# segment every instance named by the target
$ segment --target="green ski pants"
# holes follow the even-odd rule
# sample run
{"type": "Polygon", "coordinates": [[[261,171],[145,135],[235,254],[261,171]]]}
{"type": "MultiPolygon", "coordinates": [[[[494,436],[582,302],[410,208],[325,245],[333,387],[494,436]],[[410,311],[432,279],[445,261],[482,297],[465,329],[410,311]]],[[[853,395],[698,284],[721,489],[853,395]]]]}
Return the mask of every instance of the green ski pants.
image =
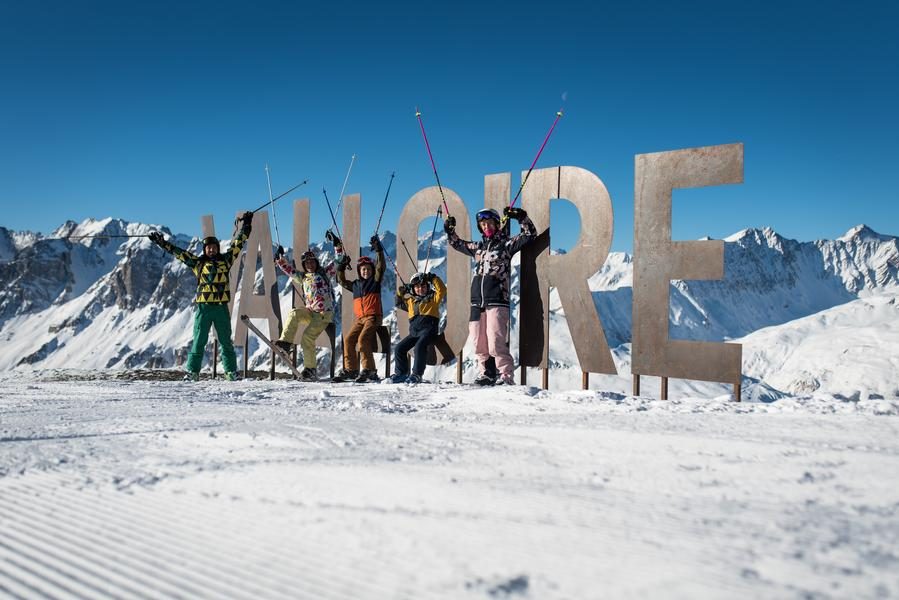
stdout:
{"type": "Polygon", "coordinates": [[[236,356],[232,339],[232,333],[229,310],[226,303],[207,304],[201,303],[196,305],[193,332],[193,340],[187,361],[187,370],[191,372],[199,372],[201,368],[206,346],[208,340],[210,327],[215,326],[222,359],[222,365],[225,372],[236,372],[236,356]]]}

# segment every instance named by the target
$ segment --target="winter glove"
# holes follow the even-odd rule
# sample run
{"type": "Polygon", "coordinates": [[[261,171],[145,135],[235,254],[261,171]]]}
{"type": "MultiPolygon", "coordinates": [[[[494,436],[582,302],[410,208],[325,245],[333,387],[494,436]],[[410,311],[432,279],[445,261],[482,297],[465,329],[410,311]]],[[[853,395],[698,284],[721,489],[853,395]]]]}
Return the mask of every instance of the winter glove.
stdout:
{"type": "Polygon", "coordinates": [[[371,247],[372,251],[377,252],[383,252],[383,247],[379,238],[376,234],[371,237],[370,242],[371,247]]]}
{"type": "Polygon", "coordinates": [[[450,215],[444,221],[444,230],[448,235],[455,233],[456,223],[455,217],[450,215]]]}
{"type": "Polygon", "coordinates": [[[247,236],[250,234],[252,226],[253,217],[254,213],[247,210],[240,218],[242,222],[242,232],[247,236]]]}
{"type": "Polygon", "coordinates": [[[436,273],[434,273],[429,272],[424,274],[424,279],[429,283],[433,282],[436,277],[436,273]]]}
{"type": "Polygon", "coordinates": [[[346,269],[350,264],[351,260],[349,256],[345,254],[338,254],[336,261],[338,268],[346,269]]]}
{"type": "Polygon", "coordinates": [[[404,296],[410,293],[409,290],[408,286],[404,284],[401,284],[397,292],[400,297],[404,296]]]}
{"type": "Polygon", "coordinates": [[[330,229],[326,231],[325,236],[326,240],[332,243],[335,248],[342,247],[342,242],[338,236],[335,235],[330,229]]]}
{"type": "Polygon", "coordinates": [[[289,274],[290,270],[290,266],[288,262],[284,256],[278,256],[274,261],[277,266],[284,272],[289,274]]]}
{"type": "Polygon", "coordinates": [[[283,246],[279,245],[278,246],[275,253],[276,262],[284,257],[285,253],[283,246]]]}
{"type": "Polygon", "coordinates": [[[164,242],[164,238],[162,232],[154,231],[147,235],[151,242],[161,247],[164,242]]]}
{"type": "Polygon", "coordinates": [[[516,207],[506,207],[503,212],[506,217],[515,219],[519,221],[527,217],[527,212],[523,209],[516,207]]]}

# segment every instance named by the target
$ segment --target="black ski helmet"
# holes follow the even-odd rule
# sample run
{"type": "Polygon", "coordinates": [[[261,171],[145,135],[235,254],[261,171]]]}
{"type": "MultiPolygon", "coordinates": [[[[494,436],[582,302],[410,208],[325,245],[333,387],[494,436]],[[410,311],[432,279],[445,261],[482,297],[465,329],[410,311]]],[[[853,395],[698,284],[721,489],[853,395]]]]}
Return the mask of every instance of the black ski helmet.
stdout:
{"type": "Polygon", "coordinates": [[[220,241],[217,237],[213,236],[207,236],[202,241],[204,251],[206,246],[210,245],[214,245],[220,249],[220,241]]]}
{"type": "Polygon", "coordinates": [[[424,283],[427,284],[428,282],[426,274],[422,272],[414,274],[410,280],[410,285],[414,286],[420,283],[424,283]]]}

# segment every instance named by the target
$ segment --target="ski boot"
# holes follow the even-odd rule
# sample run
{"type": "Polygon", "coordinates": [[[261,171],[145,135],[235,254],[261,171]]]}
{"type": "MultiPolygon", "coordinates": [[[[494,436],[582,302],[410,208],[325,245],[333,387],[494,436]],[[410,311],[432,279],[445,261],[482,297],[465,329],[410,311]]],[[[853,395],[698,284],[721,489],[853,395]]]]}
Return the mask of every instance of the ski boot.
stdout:
{"type": "Polygon", "coordinates": [[[239,377],[237,373],[233,371],[229,371],[224,373],[224,379],[228,381],[236,381],[240,378],[239,377]]]}
{"type": "Polygon", "coordinates": [[[359,376],[359,372],[354,370],[341,369],[332,379],[332,382],[339,383],[354,380],[359,376]]]}
{"type": "Polygon", "coordinates": [[[493,386],[495,383],[494,379],[483,373],[474,380],[474,384],[480,386],[493,386]]]}
{"type": "Polygon", "coordinates": [[[376,382],[374,383],[380,382],[380,378],[375,370],[369,370],[363,369],[355,380],[356,383],[376,382]]]}
{"type": "Polygon", "coordinates": [[[183,381],[190,382],[195,382],[199,381],[199,372],[195,372],[187,371],[183,379],[183,381]]]}
{"type": "Polygon", "coordinates": [[[419,375],[412,373],[414,374],[409,375],[406,381],[407,384],[414,385],[420,383],[421,383],[422,379],[419,375]]]}
{"type": "Polygon", "coordinates": [[[300,380],[306,382],[313,382],[318,381],[317,373],[315,369],[307,368],[302,371],[301,375],[300,380]]]}

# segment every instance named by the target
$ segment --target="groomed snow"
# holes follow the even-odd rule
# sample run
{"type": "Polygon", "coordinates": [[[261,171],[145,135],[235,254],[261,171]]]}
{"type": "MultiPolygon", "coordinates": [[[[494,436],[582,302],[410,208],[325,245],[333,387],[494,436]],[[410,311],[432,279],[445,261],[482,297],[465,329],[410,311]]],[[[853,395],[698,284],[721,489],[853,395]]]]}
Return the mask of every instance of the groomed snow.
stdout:
{"type": "Polygon", "coordinates": [[[0,595],[28,597],[393,598],[828,598],[897,597],[899,587],[899,400],[851,400],[824,394],[787,398],[767,404],[701,400],[658,401],[599,391],[545,392],[523,387],[481,389],[447,384],[419,386],[300,384],[286,380],[188,383],[115,379],[116,373],[48,371],[0,375],[0,595]]]}

